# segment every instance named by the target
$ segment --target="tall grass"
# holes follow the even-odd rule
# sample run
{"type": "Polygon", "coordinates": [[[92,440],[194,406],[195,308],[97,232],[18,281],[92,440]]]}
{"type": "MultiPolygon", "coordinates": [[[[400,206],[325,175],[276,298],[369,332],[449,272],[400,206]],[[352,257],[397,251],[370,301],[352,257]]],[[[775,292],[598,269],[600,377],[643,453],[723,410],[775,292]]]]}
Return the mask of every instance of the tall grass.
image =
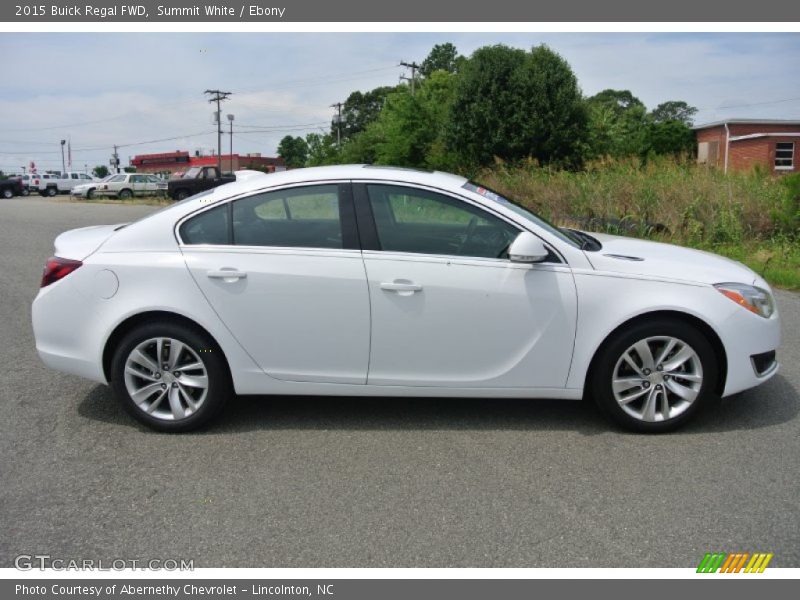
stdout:
{"type": "Polygon", "coordinates": [[[725,253],[762,271],[777,284],[800,289],[800,175],[775,177],[760,171],[723,173],[719,170],[697,166],[692,161],[658,156],[643,165],[638,159],[595,161],[579,172],[548,170],[532,164],[513,166],[499,163],[481,172],[475,179],[502,194],[506,195],[559,224],[574,225],[587,229],[656,239],[725,253]]]}

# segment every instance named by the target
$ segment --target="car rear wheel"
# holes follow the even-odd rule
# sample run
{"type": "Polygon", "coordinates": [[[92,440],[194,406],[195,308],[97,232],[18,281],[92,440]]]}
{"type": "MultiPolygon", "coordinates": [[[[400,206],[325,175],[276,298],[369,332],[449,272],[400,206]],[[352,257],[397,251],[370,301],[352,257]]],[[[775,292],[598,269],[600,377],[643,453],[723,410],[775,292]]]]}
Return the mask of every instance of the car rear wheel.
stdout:
{"type": "Polygon", "coordinates": [[[46,195],[50,197],[53,197],[57,195],[57,189],[54,187],[48,187],[46,191],[46,195]]]}
{"type": "Polygon", "coordinates": [[[94,189],[92,188],[87,191],[86,196],[87,199],[91,199],[94,198],[94,189]]]}
{"type": "Polygon", "coordinates": [[[184,189],[180,189],[175,192],[175,198],[177,201],[181,201],[189,197],[190,194],[188,190],[184,189]]]}
{"type": "Polygon", "coordinates": [[[29,196],[30,192],[31,191],[27,188],[23,188],[22,192],[21,190],[21,195],[24,196],[29,196]]]}
{"type": "Polygon", "coordinates": [[[122,189],[118,194],[118,198],[121,199],[128,199],[132,197],[132,191],[129,189],[122,189]]]}
{"type": "Polygon", "coordinates": [[[601,410],[617,423],[630,430],[641,432],[664,432],[674,430],[688,421],[708,402],[716,383],[718,370],[717,361],[713,348],[704,335],[691,325],[677,320],[656,319],[651,321],[643,321],[617,333],[603,348],[593,369],[590,390],[601,410]]]}
{"type": "Polygon", "coordinates": [[[167,322],[155,322],[135,329],[125,336],[117,348],[111,364],[111,386],[126,411],[139,421],[157,430],[178,432],[193,430],[205,424],[218,414],[231,392],[231,385],[226,363],[217,346],[204,334],[183,325],[167,322]]]}

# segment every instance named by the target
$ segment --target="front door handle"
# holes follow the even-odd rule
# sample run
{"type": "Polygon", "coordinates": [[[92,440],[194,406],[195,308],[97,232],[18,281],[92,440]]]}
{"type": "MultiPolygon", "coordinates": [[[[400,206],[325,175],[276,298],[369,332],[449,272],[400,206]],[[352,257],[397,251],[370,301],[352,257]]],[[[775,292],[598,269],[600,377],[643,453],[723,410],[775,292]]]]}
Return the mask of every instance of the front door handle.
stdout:
{"type": "Polygon", "coordinates": [[[247,277],[247,273],[233,268],[223,268],[218,270],[211,270],[207,272],[207,277],[214,279],[222,279],[228,282],[239,280],[247,277]]]}
{"type": "Polygon", "coordinates": [[[397,280],[391,282],[383,282],[380,284],[380,288],[387,291],[404,292],[413,293],[422,290],[422,286],[409,281],[397,280]]]}

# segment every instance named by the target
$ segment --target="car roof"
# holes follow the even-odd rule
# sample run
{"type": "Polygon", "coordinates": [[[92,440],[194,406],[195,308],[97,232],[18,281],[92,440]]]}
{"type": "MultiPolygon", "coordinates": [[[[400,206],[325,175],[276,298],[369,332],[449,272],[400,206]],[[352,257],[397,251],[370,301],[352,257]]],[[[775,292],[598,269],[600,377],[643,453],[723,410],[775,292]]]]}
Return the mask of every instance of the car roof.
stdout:
{"type": "Polygon", "coordinates": [[[272,173],[259,173],[249,172],[246,179],[215,188],[215,194],[219,199],[268,187],[329,180],[376,180],[428,185],[448,189],[459,189],[468,181],[466,178],[448,173],[398,167],[378,166],[358,164],[300,168],[272,173]]]}

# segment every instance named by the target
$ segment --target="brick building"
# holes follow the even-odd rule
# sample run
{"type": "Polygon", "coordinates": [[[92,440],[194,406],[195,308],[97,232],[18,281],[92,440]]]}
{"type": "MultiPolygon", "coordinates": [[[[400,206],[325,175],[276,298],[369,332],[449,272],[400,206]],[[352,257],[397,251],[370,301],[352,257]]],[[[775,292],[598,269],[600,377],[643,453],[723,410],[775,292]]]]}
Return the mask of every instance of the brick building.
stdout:
{"type": "Polygon", "coordinates": [[[774,174],[792,173],[800,171],[800,164],[797,153],[800,148],[800,121],[780,120],[770,120],[730,119],[694,127],[698,144],[697,157],[698,163],[720,168],[727,172],[731,170],[749,170],[758,165],[774,174]]]}
{"type": "MultiPolygon", "coordinates": [[[[174,151],[176,152],[138,155],[130,159],[130,163],[138,172],[147,173],[155,173],[165,176],[169,176],[185,171],[191,167],[198,166],[209,166],[217,164],[217,156],[197,156],[185,151],[174,151]]],[[[281,157],[265,157],[260,154],[222,154],[222,171],[235,171],[243,169],[257,169],[271,172],[285,170],[285,165],[281,157]]]]}

